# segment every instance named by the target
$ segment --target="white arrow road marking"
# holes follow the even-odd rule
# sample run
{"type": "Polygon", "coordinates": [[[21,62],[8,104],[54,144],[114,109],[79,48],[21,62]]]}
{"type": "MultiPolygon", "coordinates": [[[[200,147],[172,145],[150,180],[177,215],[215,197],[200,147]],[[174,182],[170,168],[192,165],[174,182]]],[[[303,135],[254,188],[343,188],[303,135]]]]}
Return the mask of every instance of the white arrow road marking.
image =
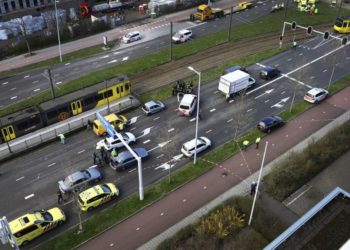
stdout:
{"type": "Polygon", "coordinates": [[[159,147],[163,147],[167,144],[173,140],[170,140],[159,144],[158,143],[159,147]]]}
{"type": "Polygon", "coordinates": [[[100,59],[104,59],[109,57],[109,55],[105,55],[105,56],[100,57],[100,59]]]}
{"type": "Polygon", "coordinates": [[[277,103],[271,106],[272,109],[274,107],[281,108],[285,105],[281,103],[286,103],[290,98],[291,97],[287,97],[282,99],[280,99],[282,100],[277,103]]]}
{"type": "Polygon", "coordinates": [[[139,116],[135,116],[137,117],[134,117],[129,120],[130,122],[129,123],[130,125],[136,123],[137,120],[139,116]]]}
{"type": "Polygon", "coordinates": [[[128,60],[128,58],[130,57],[126,56],[128,57],[125,57],[121,60],[124,61],[128,60]]]}
{"type": "Polygon", "coordinates": [[[160,166],[155,168],[155,170],[160,169],[167,170],[173,167],[174,166],[176,165],[174,164],[165,163],[161,165],[160,166]]]}
{"type": "Polygon", "coordinates": [[[118,61],[119,60],[115,59],[106,63],[109,64],[114,63],[118,61]]]}
{"type": "Polygon", "coordinates": [[[23,198],[26,200],[31,198],[35,196],[34,195],[33,193],[29,195],[23,198]]]}
{"type": "Polygon", "coordinates": [[[23,175],[22,177],[21,177],[17,179],[16,178],[16,182],[21,180],[25,178],[23,175]]]}
{"type": "Polygon", "coordinates": [[[177,161],[181,159],[184,155],[182,154],[180,154],[175,156],[174,155],[173,160],[177,161]]]}
{"type": "Polygon", "coordinates": [[[270,89],[268,90],[267,90],[263,93],[255,97],[254,99],[257,99],[267,94],[269,94],[275,89],[270,89]]]}

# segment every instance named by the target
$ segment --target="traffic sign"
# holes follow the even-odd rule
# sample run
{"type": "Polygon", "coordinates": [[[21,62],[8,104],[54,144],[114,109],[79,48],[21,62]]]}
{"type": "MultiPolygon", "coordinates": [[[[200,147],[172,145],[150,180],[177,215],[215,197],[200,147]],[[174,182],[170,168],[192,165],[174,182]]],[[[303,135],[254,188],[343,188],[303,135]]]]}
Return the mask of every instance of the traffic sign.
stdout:
{"type": "Polygon", "coordinates": [[[101,123],[104,128],[109,135],[110,137],[114,137],[114,136],[116,133],[115,129],[112,126],[98,111],[96,114],[96,115],[98,119],[101,123]]]}

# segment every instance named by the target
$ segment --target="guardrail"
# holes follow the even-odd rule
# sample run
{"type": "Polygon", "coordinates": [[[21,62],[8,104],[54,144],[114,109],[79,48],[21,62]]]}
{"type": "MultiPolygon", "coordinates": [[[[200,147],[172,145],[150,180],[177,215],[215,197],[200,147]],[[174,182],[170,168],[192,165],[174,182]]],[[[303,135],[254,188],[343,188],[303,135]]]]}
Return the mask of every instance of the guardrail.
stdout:
{"type": "Polygon", "coordinates": [[[96,111],[103,115],[114,112],[117,113],[122,112],[140,105],[140,103],[137,99],[132,96],[128,96],[121,99],[116,102],[111,103],[107,106],[96,108],[58,123],[46,127],[29,134],[23,136],[19,138],[9,141],[8,144],[5,143],[0,146],[0,160],[5,159],[13,155],[38,146],[48,141],[56,139],[59,134],[65,134],[82,128],[87,125],[87,121],[90,120],[92,121],[96,119],[96,111]]]}

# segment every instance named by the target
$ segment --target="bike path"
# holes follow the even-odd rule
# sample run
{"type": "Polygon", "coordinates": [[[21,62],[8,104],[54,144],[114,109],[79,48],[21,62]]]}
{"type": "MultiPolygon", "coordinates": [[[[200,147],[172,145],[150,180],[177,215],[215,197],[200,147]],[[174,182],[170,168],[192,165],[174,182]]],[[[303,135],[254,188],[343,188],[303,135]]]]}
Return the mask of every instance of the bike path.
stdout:
{"type": "MultiPolygon", "coordinates": [[[[230,196],[235,195],[246,195],[250,189],[251,182],[256,176],[261,164],[265,142],[268,142],[264,171],[266,173],[275,159],[292,149],[300,147],[302,140],[304,147],[313,139],[312,135],[327,124],[334,126],[332,122],[345,113],[349,119],[350,101],[350,86],[311,109],[306,111],[290,121],[284,126],[263,138],[258,149],[253,144],[244,152],[240,152],[229,158],[206,173],[172,192],[160,200],[143,209],[137,213],[81,245],[76,249],[153,249],[163,240],[172,235],[188,223],[192,222],[230,196]],[[249,179],[252,174],[256,175],[249,179]]],[[[292,223],[299,217],[279,203],[268,200],[270,209],[274,209],[287,224],[292,223]]]]}

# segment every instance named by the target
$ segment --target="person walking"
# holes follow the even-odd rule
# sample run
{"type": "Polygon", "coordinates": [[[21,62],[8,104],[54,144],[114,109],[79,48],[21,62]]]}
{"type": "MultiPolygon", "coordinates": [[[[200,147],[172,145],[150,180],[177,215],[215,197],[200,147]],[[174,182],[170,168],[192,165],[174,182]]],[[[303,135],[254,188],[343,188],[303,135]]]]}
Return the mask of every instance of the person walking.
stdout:
{"type": "Polygon", "coordinates": [[[261,140],[261,138],[259,137],[257,137],[255,142],[256,144],[256,149],[260,148],[259,147],[259,144],[261,140]]]}
{"type": "Polygon", "coordinates": [[[65,138],[64,134],[59,134],[58,136],[60,139],[61,144],[65,144],[65,138]]]}
{"type": "Polygon", "coordinates": [[[123,132],[124,128],[124,123],[122,122],[120,122],[118,126],[119,126],[119,132],[123,132]]]}
{"type": "Polygon", "coordinates": [[[257,184],[254,180],[251,185],[251,190],[250,194],[251,196],[255,195],[256,191],[257,184]]]}
{"type": "Polygon", "coordinates": [[[96,152],[93,152],[93,164],[96,165],[97,163],[97,157],[96,152]]]}
{"type": "Polygon", "coordinates": [[[111,156],[113,157],[117,157],[118,153],[116,149],[117,148],[113,148],[113,150],[111,152],[111,156]]]}
{"type": "Polygon", "coordinates": [[[248,140],[244,140],[243,143],[243,150],[246,151],[249,144],[249,141],[248,140]]]}
{"type": "Polygon", "coordinates": [[[87,130],[90,130],[92,127],[92,123],[90,119],[88,119],[87,124],[87,130]]]}
{"type": "Polygon", "coordinates": [[[60,190],[57,191],[58,200],[58,204],[60,204],[64,202],[62,194],[60,190]]]}

